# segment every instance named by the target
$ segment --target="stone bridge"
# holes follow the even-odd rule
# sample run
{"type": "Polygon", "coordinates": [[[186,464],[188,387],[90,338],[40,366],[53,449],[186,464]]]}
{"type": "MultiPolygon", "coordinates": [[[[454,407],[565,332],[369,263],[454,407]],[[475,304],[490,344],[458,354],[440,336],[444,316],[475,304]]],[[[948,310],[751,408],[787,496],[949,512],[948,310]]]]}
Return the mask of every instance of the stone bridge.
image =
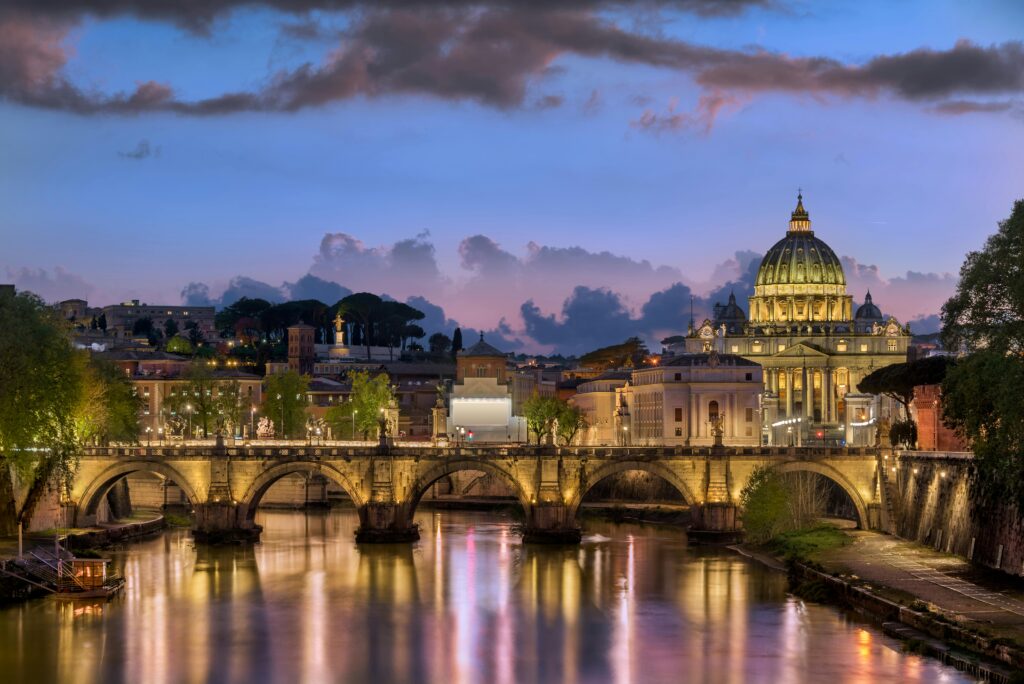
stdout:
{"type": "Polygon", "coordinates": [[[488,446],[436,447],[421,445],[315,446],[299,442],[291,445],[176,445],[86,448],[69,498],[76,526],[95,524],[98,506],[113,485],[130,473],[142,471],[168,478],[179,486],[194,507],[194,533],[198,541],[257,540],[261,529],[253,519],[263,496],[278,479],[296,472],[315,472],[331,480],[346,492],[359,511],[358,542],[410,541],[419,537],[413,518],[418,502],[434,482],[456,471],[482,471],[505,483],[524,509],[526,541],[579,541],[576,513],[586,492],[603,478],[633,469],[659,476],[676,488],[691,507],[694,529],[715,532],[735,532],[741,525],[736,506],[743,488],[755,466],[768,465],[783,473],[813,472],[831,479],[848,494],[856,509],[860,527],[890,529],[885,460],[889,455],[874,449],[756,447],[751,448],[488,446]]]}

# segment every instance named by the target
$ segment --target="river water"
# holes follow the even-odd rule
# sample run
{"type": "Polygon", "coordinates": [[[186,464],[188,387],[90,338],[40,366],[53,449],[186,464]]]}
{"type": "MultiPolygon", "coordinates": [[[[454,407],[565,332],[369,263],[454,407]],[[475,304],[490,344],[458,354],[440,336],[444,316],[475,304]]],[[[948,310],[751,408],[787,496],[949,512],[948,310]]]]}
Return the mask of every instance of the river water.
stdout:
{"type": "Polygon", "coordinates": [[[656,683],[661,682],[966,682],[965,676],[934,661],[901,652],[898,643],[830,607],[805,603],[786,594],[786,577],[726,550],[687,546],[677,528],[589,522],[580,548],[558,549],[522,545],[512,520],[490,513],[421,511],[422,540],[415,545],[357,548],[352,539],[358,522],[352,510],[326,513],[262,512],[263,542],[252,548],[195,548],[186,531],[173,530],[110,554],[128,582],[123,595],[108,603],[36,601],[0,610],[0,682],[81,682],[253,682],[580,682],[656,683]]]}

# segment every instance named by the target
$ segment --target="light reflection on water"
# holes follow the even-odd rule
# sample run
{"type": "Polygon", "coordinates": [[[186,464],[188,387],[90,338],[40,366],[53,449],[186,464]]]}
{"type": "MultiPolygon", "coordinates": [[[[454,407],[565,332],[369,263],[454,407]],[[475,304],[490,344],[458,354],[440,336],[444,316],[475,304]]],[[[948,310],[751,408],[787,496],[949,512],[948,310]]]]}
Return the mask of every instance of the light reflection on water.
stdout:
{"type": "Polygon", "coordinates": [[[619,682],[965,682],[968,678],[935,662],[899,652],[899,644],[831,609],[786,597],[784,577],[724,550],[689,547],[673,528],[592,523],[580,548],[523,547],[510,520],[484,513],[420,513],[422,540],[414,545],[356,547],[353,540],[357,519],[351,510],[326,513],[263,512],[264,542],[251,549],[193,547],[186,531],[173,531],[112,554],[129,581],[123,596],[108,604],[37,601],[0,610],[0,670],[3,681],[116,682],[459,682],[619,682]]]}

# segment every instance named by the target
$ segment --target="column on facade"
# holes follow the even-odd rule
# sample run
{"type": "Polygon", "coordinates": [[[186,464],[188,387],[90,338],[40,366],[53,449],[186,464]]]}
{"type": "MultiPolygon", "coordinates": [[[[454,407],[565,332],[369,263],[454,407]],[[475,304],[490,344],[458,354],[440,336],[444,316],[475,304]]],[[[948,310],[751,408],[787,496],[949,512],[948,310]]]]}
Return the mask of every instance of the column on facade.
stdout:
{"type": "Polygon", "coordinates": [[[806,418],[810,418],[812,415],[812,408],[811,401],[812,391],[808,379],[809,375],[806,366],[803,366],[801,371],[802,387],[802,415],[806,418]]]}
{"type": "Polygon", "coordinates": [[[816,398],[819,411],[822,423],[827,422],[826,403],[825,371],[824,367],[816,372],[820,375],[819,394],[816,398]]]}
{"type": "Polygon", "coordinates": [[[782,371],[786,376],[787,393],[786,402],[786,418],[792,418],[794,411],[794,404],[793,389],[794,385],[793,380],[794,374],[792,369],[787,368],[782,371]]]}

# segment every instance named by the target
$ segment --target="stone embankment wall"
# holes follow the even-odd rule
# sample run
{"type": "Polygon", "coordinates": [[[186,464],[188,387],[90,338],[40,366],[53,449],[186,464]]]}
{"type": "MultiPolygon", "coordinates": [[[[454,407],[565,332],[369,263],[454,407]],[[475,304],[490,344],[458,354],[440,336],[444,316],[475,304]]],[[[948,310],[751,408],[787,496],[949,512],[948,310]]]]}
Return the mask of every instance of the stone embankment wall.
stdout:
{"type": "Polygon", "coordinates": [[[898,452],[887,475],[891,486],[893,515],[897,534],[901,537],[931,546],[938,550],[962,556],[978,564],[998,569],[1014,575],[1024,576],[1024,516],[1011,503],[980,515],[973,507],[970,482],[971,458],[969,454],[950,452],[898,452]]]}

